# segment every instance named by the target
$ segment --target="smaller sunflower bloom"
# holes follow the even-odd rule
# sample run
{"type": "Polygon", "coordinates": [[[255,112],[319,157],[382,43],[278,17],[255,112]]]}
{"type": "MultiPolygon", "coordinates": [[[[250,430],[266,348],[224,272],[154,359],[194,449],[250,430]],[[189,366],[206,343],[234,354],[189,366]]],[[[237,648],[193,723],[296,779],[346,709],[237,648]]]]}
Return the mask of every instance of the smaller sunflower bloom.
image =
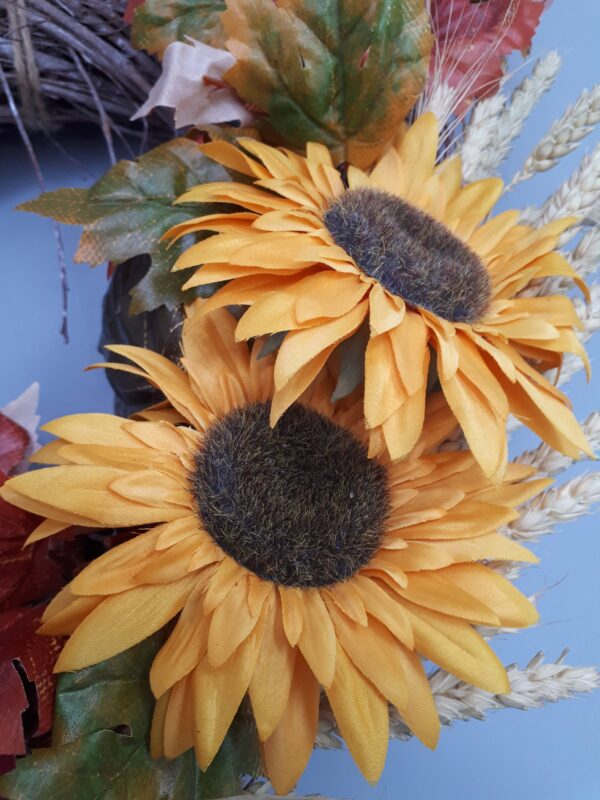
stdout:
{"type": "Polygon", "coordinates": [[[282,339],[276,358],[271,424],[300,396],[343,341],[368,339],[364,360],[364,412],[374,452],[384,443],[394,460],[410,453],[422,430],[428,382],[437,379],[475,457],[489,477],[498,480],[507,464],[505,424],[511,412],[554,448],[575,458],[591,451],[564,395],[541,374],[560,365],[566,351],[587,357],[573,330],[581,325],[570,300],[564,296],[526,297],[519,295],[532,280],[558,275],[571,277],[586,291],[569,263],[553,248],[574,219],[561,219],[537,229],[519,224],[519,211],[509,211],[487,219],[503,189],[500,179],[487,179],[463,186],[459,157],[437,164],[438,124],[432,113],[421,116],[368,174],[351,165],[344,169],[344,181],[324,146],[308,143],[306,157],[244,138],[237,146],[217,141],[204,146],[204,153],[227,167],[251,177],[252,183],[211,183],[190,189],[179,201],[235,204],[241,210],[202,217],[174,227],[166,236],[174,238],[192,231],[211,231],[216,234],[188,248],[174,268],[200,267],[187,283],[187,288],[226,281],[206,305],[205,311],[232,304],[248,307],[235,330],[238,341],[275,333],[282,339]]]}
{"type": "Polygon", "coordinates": [[[30,540],[46,537],[69,524],[147,529],[89,564],[47,608],[41,633],[71,635],[56,665],[56,671],[78,670],[124,651],[176,618],[177,622],[151,667],[150,683],[157,700],[151,739],[153,755],[175,757],[193,747],[203,770],[212,762],[245,695],[249,696],[268,774],[278,792],[287,793],[298,780],[315,745],[322,687],[347,745],[367,779],[377,781],[384,764],[388,744],[389,704],[395,706],[415,735],[432,748],[437,743],[439,722],[421,655],[461,678],[494,694],[510,691],[505,670],[474,625],[524,627],[538,618],[528,599],[482,560],[536,561],[530,552],[496,532],[517,515],[515,508],[548,484],[523,465],[510,464],[503,483],[490,485],[469,452],[429,452],[455,424],[439,393],[429,399],[428,423],[411,457],[393,465],[386,453],[368,458],[361,404],[349,398],[333,405],[329,399],[333,384],[326,374],[271,427],[269,417],[273,383],[273,356],[257,360],[245,344],[233,341],[234,318],[225,309],[205,316],[194,303],[184,324],[182,369],[151,351],[125,345],[111,348],[137,366],[111,365],[143,376],[164,392],[170,407],[149,412],[138,422],[103,414],[78,414],[53,421],[45,429],[59,437],[36,454],[37,461],[58,465],[13,478],[1,489],[4,499],[46,517],[30,540]]]}

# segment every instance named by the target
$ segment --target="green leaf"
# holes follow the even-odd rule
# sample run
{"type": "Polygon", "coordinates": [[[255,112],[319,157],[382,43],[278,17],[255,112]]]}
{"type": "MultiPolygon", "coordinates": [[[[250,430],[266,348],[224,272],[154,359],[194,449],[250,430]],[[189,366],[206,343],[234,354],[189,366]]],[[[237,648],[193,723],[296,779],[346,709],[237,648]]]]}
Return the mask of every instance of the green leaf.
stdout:
{"type": "Polygon", "coordinates": [[[173,205],[174,200],[191,186],[208,181],[227,179],[227,173],[203,155],[196,144],[186,139],[175,139],[148,152],[135,161],[121,160],[87,190],[62,189],[42,195],[19,206],[20,210],[35,212],[71,224],[84,224],[84,231],[75,260],[96,265],[108,260],[118,263],[137,255],[151,252],[157,245],[163,233],[174,225],[202,214],[203,205],[196,204],[173,205]]]}
{"type": "Polygon", "coordinates": [[[216,47],[223,46],[225,38],[219,15],[225,10],[225,0],[146,0],[143,4],[136,9],[132,27],[132,42],[135,47],[161,56],[168,45],[175,41],[184,41],[186,36],[216,47]]]}
{"type": "Polygon", "coordinates": [[[353,335],[339,344],[337,348],[340,364],[338,379],[331,397],[331,403],[336,402],[350,395],[364,379],[365,369],[365,357],[366,349],[369,339],[369,328],[368,324],[363,323],[353,335]]]}
{"type": "Polygon", "coordinates": [[[118,264],[138,255],[151,254],[152,266],[143,286],[134,296],[135,314],[165,304],[170,308],[186,300],[180,289],[187,278],[187,273],[169,274],[179,250],[178,246],[168,247],[160,241],[163,234],[172,226],[209,212],[209,207],[201,204],[173,205],[175,199],[192,186],[205,182],[229,179],[228,172],[205,157],[194,142],[181,138],[165,143],[143,155],[136,161],[120,161],[88,189],[60,189],[43,195],[18,207],[22,210],[34,212],[68,224],[82,224],[84,229],[74,260],[96,265],[108,260],[118,264]]]}
{"type": "Polygon", "coordinates": [[[134,315],[157,308],[164,304],[170,311],[183,302],[189,302],[198,296],[208,297],[212,292],[212,284],[194,289],[183,291],[182,286],[194,272],[195,268],[171,272],[172,268],[184,249],[190,246],[190,242],[185,236],[173,243],[162,242],[151,252],[151,264],[149,270],[136,286],[131,290],[131,304],[128,312],[134,315]]]}
{"type": "Polygon", "coordinates": [[[19,760],[16,770],[0,779],[0,794],[8,800],[48,800],[54,798],[89,800],[203,800],[239,793],[239,775],[245,773],[257,774],[259,765],[255,735],[249,722],[240,717],[234,724],[215,760],[206,773],[199,771],[192,749],[175,760],[151,760],[147,744],[154,703],[148,684],[149,666],[166,636],[163,631],[116,657],[89,668],[61,676],[58,682],[52,747],[37,750],[29,757],[19,760]]]}
{"type": "Polygon", "coordinates": [[[422,90],[427,74],[431,37],[425,0],[287,0],[286,4],[265,0],[229,0],[222,21],[229,38],[227,46],[238,61],[224,77],[244,100],[257,106],[268,114],[270,126],[292,147],[302,149],[308,141],[322,142],[333,150],[338,160],[348,160],[363,167],[372,163],[394,136],[422,90]]]}

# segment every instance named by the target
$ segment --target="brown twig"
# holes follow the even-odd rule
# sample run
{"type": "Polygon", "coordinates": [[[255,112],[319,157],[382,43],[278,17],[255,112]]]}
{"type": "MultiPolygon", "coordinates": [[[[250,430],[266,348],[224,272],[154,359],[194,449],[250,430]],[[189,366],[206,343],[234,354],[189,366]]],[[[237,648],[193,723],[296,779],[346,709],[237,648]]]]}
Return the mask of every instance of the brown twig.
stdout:
{"type": "Polygon", "coordinates": [[[89,89],[91,95],[97,108],[100,122],[100,126],[106,143],[110,161],[113,166],[116,162],[116,157],[113,144],[110,120],[106,112],[94,85],[85,69],[81,60],[75,51],[70,48],[70,53],[72,58],[89,89]]]}
{"type": "MultiPolygon", "coordinates": [[[[45,180],[30,139],[22,120],[4,70],[0,63],[0,83],[6,95],[9,107],[34,169],[39,186],[42,191],[46,191],[45,180]]],[[[62,296],[62,321],[60,331],[65,343],[69,343],[68,328],[68,296],[69,288],[68,284],[63,240],[58,223],[54,222],[53,226],[57,249],[62,296]]]]}
{"type": "MultiPolygon", "coordinates": [[[[129,123],[130,117],[145,100],[160,71],[159,63],[147,54],[134,49],[131,43],[129,26],[123,21],[124,0],[0,0],[0,60],[22,120],[28,130],[48,131],[73,122],[100,121],[105,134],[134,136],[155,141],[170,137],[174,133],[171,116],[167,111],[157,109],[148,122],[129,123]]],[[[14,123],[12,112],[0,97],[0,124],[14,123]]]]}

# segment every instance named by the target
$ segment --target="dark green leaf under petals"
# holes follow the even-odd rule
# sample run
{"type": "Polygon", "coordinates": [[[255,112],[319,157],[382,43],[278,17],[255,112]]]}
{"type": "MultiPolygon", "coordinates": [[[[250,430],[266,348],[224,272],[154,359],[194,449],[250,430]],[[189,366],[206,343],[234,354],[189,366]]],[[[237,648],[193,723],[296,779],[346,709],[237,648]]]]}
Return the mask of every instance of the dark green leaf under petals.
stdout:
{"type": "Polygon", "coordinates": [[[250,723],[241,718],[235,722],[215,760],[206,773],[199,771],[192,749],[175,760],[151,760],[148,750],[148,739],[154,703],[148,682],[149,666],[166,636],[162,631],[116,657],[89,668],[60,676],[58,684],[52,747],[38,749],[29,757],[19,760],[16,770],[0,779],[0,795],[10,800],[48,800],[61,798],[83,800],[206,800],[239,793],[239,775],[257,773],[259,761],[255,737],[250,723]]]}

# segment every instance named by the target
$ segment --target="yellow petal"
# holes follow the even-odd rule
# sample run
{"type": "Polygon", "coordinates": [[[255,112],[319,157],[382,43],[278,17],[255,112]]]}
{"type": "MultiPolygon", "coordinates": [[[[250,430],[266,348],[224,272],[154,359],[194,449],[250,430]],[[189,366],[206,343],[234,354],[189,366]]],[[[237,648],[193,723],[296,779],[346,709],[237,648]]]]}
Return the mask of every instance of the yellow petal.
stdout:
{"type": "Polygon", "coordinates": [[[215,182],[196,186],[179,197],[175,203],[192,203],[215,202],[232,203],[257,212],[268,211],[274,209],[295,207],[292,202],[284,198],[263,190],[255,186],[231,182],[215,182]]]}
{"type": "Polygon", "coordinates": [[[473,595],[481,597],[487,606],[495,612],[499,619],[501,625],[508,627],[525,627],[533,624],[538,621],[539,616],[535,608],[527,598],[508,581],[486,566],[479,564],[458,564],[445,569],[440,573],[443,579],[450,582],[473,595]]]}
{"type": "Polygon", "coordinates": [[[377,335],[385,333],[397,327],[405,317],[406,309],[404,302],[397,298],[391,296],[384,290],[380,284],[376,283],[372,286],[369,296],[370,309],[369,318],[371,330],[373,335],[377,335]]]}
{"type": "Polygon", "coordinates": [[[408,617],[404,612],[401,603],[391,595],[375,581],[359,574],[353,580],[361,595],[368,613],[383,623],[398,640],[411,649],[414,644],[413,632],[408,617]]]}
{"type": "Polygon", "coordinates": [[[450,202],[446,210],[446,220],[450,223],[458,221],[455,230],[455,234],[465,239],[470,237],[478,224],[486,217],[501,196],[503,189],[503,181],[498,178],[489,178],[468,184],[460,192],[455,199],[450,202]]]}
{"type": "Polygon", "coordinates": [[[497,481],[502,475],[505,468],[507,455],[506,448],[505,419],[493,408],[475,385],[461,373],[457,372],[453,377],[446,381],[440,373],[441,385],[449,405],[461,426],[471,450],[487,476],[497,481]]]}
{"type": "Polygon", "coordinates": [[[208,656],[209,664],[213,667],[220,667],[229,659],[232,654],[249,635],[255,627],[258,618],[251,616],[248,606],[247,590],[247,581],[243,578],[218,606],[213,613],[208,641],[208,656]]]}
{"type": "Polygon", "coordinates": [[[55,666],[55,672],[78,670],[109,658],[131,647],[161,628],[177,614],[184,605],[194,585],[195,578],[191,576],[166,586],[141,586],[107,598],[90,613],[73,634],[65,646],[55,666]]]}
{"type": "Polygon", "coordinates": [[[278,794],[286,794],[293,789],[300,777],[313,751],[318,726],[319,712],[320,685],[299,653],[295,663],[292,684],[286,708],[277,728],[264,744],[263,751],[268,776],[278,794]]]}
{"type": "Polygon", "coordinates": [[[305,330],[292,331],[285,338],[277,355],[274,375],[275,385],[278,390],[283,388],[301,369],[327,349],[353,334],[360,325],[365,317],[368,309],[368,301],[364,300],[358,304],[346,314],[336,319],[305,330]]]}
{"type": "MultiPolygon", "coordinates": [[[[283,627],[281,604],[277,594],[271,603],[267,615],[264,634],[260,652],[249,688],[249,693],[260,740],[264,741],[270,737],[280,723],[288,704],[297,650],[289,645],[283,627]]],[[[294,699],[292,705],[298,700],[294,699]]]]}
{"type": "Polygon", "coordinates": [[[510,688],[504,667],[490,648],[469,623],[408,603],[406,607],[411,619],[415,638],[415,649],[429,659],[461,679],[494,694],[510,692],[510,688]]]}
{"type": "Polygon", "coordinates": [[[344,581],[346,582],[336,584],[323,590],[323,594],[334,602],[346,616],[363,626],[367,625],[367,617],[365,607],[360,594],[353,581],[344,581]]]}
{"type": "Polygon", "coordinates": [[[194,742],[193,729],[194,731],[193,700],[191,678],[187,677],[175,684],[168,697],[166,712],[164,716],[164,755],[168,758],[176,758],[192,747],[194,742]]]}
{"type": "Polygon", "coordinates": [[[265,177],[269,174],[266,169],[253,159],[249,158],[245,153],[231,143],[223,141],[212,141],[201,146],[200,149],[210,158],[226,167],[251,177],[265,177]]]}
{"type": "Polygon", "coordinates": [[[458,539],[476,536],[496,530],[519,516],[515,510],[503,506],[467,498],[449,511],[441,518],[400,528],[401,536],[407,540],[452,539],[458,539]]]}
{"type": "Polygon", "coordinates": [[[290,587],[278,586],[282,610],[282,621],[285,633],[290,645],[294,647],[298,644],[302,631],[304,618],[303,609],[303,600],[304,594],[301,589],[290,587]]]}
{"type": "Polygon", "coordinates": [[[121,497],[109,488],[112,482],[128,475],[127,471],[109,467],[70,465],[35,470],[13,478],[5,485],[25,499],[31,498],[45,516],[61,519],[61,512],[78,517],[85,526],[128,527],[173,520],[185,515],[184,510],[178,507],[153,507],[131,502],[121,497]]]}
{"type": "Polygon", "coordinates": [[[125,419],[108,414],[91,413],[89,414],[75,414],[61,417],[43,425],[41,429],[67,441],[79,444],[98,444],[122,447],[134,447],[139,446],[135,439],[124,429],[125,419]]]}
{"type": "Polygon", "coordinates": [[[296,401],[319,374],[335,348],[336,344],[332,344],[300,369],[284,387],[275,391],[271,406],[270,422],[273,427],[282,415],[292,403],[296,401]]]}
{"type": "Polygon", "coordinates": [[[211,617],[203,612],[203,587],[196,587],[187,600],[172,632],[154,659],[150,672],[150,686],[155,697],[160,697],[179,681],[192,672],[206,654],[211,617]]]}
{"type": "Polygon", "coordinates": [[[206,771],[217,753],[248,688],[257,657],[255,633],[246,639],[225,664],[216,668],[211,666],[206,655],[194,671],[192,679],[194,703],[194,743],[197,759],[201,769],[206,771]]]}
{"type": "Polygon", "coordinates": [[[419,656],[406,648],[402,648],[403,670],[408,687],[408,704],[401,714],[402,718],[413,733],[418,738],[430,749],[435,749],[439,738],[440,728],[440,722],[428,679],[419,656]]]}
{"type": "Polygon", "coordinates": [[[46,635],[65,635],[72,634],[88,615],[105,599],[101,596],[77,597],[71,593],[68,585],[54,598],[44,612],[42,625],[37,632],[46,635]]]}
{"type": "Polygon", "coordinates": [[[334,681],[326,691],[338,726],[346,744],[359,768],[367,780],[372,783],[378,780],[384,767],[388,746],[389,724],[388,704],[385,699],[354,665],[342,647],[338,645],[336,657],[336,671],[334,681]]]}
{"type": "Polygon", "coordinates": [[[406,708],[408,700],[407,688],[403,672],[402,661],[399,652],[402,646],[384,625],[371,617],[367,626],[363,628],[345,617],[334,606],[332,610],[336,635],[350,660],[391,704],[400,709],[406,708]]]}
{"type": "Polygon", "coordinates": [[[405,165],[396,150],[389,148],[376,165],[369,176],[371,186],[376,187],[395,195],[402,196],[406,194],[408,186],[407,175],[409,176],[413,165],[405,165]]]}
{"type": "Polygon", "coordinates": [[[367,345],[365,358],[364,401],[365,415],[367,426],[371,428],[379,426],[393,415],[402,405],[406,400],[407,394],[396,369],[394,355],[389,332],[384,334],[371,337],[367,345]]]}
{"type": "Polygon", "coordinates": [[[156,543],[160,534],[160,528],[142,533],[104,553],[85,567],[71,582],[71,588],[75,594],[84,595],[105,595],[114,594],[132,588],[137,585],[134,578],[142,566],[155,551],[156,543]]]}
{"type": "Polygon", "coordinates": [[[303,621],[302,631],[298,643],[301,652],[313,672],[321,684],[326,688],[330,685],[334,677],[336,648],[334,628],[327,608],[318,590],[311,589],[302,591],[303,621]]]}
{"type": "MultiPolygon", "coordinates": [[[[139,366],[146,374],[147,380],[163,392],[174,407],[193,425],[202,427],[202,422],[205,417],[205,411],[200,405],[190,386],[185,373],[165,357],[144,348],[125,345],[111,345],[106,348],[128,359],[139,366]]],[[[113,367],[109,363],[107,367],[113,367]]]]}
{"type": "Polygon", "coordinates": [[[425,410],[427,385],[426,380],[429,363],[429,352],[425,351],[421,368],[422,384],[416,392],[405,399],[400,408],[391,415],[383,424],[382,428],[390,456],[394,461],[409,454],[416,444],[422,434],[425,410]]]}
{"type": "Polygon", "coordinates": [[[432,174],[435,166],[439,137],[439,125],[435,114],[430,112],[420,115],[409,128],[398,146],[398,152],[407,172],[406,198],[410,199],[418,193],[425,182],[432,174]]]}
{"type": "Polygon", "coordinates": [[[156,702],[154,709],[151,728],[150,739],[150,753],[152,759],[164,758],[165,754],[164,747],[164,723],[170,695],[166,694],[156,702]]]}
{"type": "Polygon", "coordinates": [[[370,285],[360,280],[357,276],[339,274],[332,270],[327,270],[315,274],[303,279],[298,285],[298,298],[295,304],[296,317],[300,323],[321,318],[337,318],[347,313],[359,303],[368,290],[370,285]]]}
{"type": "MultiPolygon", "coordinates": [[[[408,577],[408,585],[405,590],[400,588],[396,590],[399,595],[418,605],[460,618],[476,624],[498,626],[500,621],[497,615],[483,602],[477,599],[479,597],[486,598],[485,592],[474,595],[456,584],[445,580],[445,575],[451,575],[450,568],[429,572],[411,573],[408,577]]],[[[463,565],[466,570],[473,569],[475,565],[463,565]]]]}
{"type": "Polygon", "coordinates": [[[441,162],[437,167],[435,171],[440,180],[445,192],[447,200],[450,201],[458,194],[462,186],[462,164],[460,156],[453,156],[441,162]]]}

